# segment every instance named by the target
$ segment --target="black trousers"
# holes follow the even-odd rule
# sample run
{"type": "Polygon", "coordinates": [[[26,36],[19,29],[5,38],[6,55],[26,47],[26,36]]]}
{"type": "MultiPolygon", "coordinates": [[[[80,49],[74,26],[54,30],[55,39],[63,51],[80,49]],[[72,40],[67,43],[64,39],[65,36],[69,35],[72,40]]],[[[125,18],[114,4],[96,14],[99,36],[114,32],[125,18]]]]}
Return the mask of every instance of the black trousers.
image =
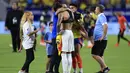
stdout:
{"type": "Polygon", "coordinates": [[[118,41],[116,42],[120,43],[120,38],[121,38],[126,41],[129,42],[130,42],[127,38],[124,37],[124,34],[125,30],[124,28],[122,32],[120,29],[118,36],[118,41]]]}
{"type": "Polygon", "coordinates": [[[36,46],[37,42],[36,38],[34,42],[33,50],[36,51],[36,46]]]}
{"type": "Polygon", "coordinates": [[[21,70],[23,70],[28,73],[29,73],[29,68],[30,64],[34,59],[34,53],[33,48],[29,48],[31,49],[27,49],[26,52],[26,59],[24,64],[21,70]]]}
{"type": "Polygon", "coordinates": [[[16,29],[17,28],[14,28],[10,29],[12,39],[13,51],[16,52],[18,50],[15,48],[18,48],[19,50],[20,46],[20,33],[18,28],[16,29]]]}
{"type": "Polygon", "coordinates": [[[49,72],[53,72],[53,68],[54,69],[54,73],[59,73],[59,67],[61,59],[61,56],[58,55],[58,51],[56,42],[56,38],[52,39],[53,50],[53,54],[51,58],[50,69],[49,67],[49,72]]]}

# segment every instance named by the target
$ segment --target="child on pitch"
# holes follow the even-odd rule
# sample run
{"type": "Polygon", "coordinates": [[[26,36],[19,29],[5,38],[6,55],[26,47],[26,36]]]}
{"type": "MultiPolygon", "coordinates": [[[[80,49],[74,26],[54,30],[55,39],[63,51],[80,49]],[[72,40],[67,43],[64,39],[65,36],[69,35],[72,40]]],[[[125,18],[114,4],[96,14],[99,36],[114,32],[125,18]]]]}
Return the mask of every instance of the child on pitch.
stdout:
{"type": "Polygon", "coordinates": [[[46,65],[46,73],[49,71],[50,62],[52,55],[53,46],[52,45],[52,34],[53,22],[51,22],[50,21],[49,26],[50,31],[46,32],[44,40],[45,40],[46,46],[46,51],[48,59],[46,65]]]}
{"type": "Polygon", "coordinates": [[[34,53],[33,49],[35,38],[35,33],[36,33],[40,30],[38,29],[34,31],[34,27],[32,26],[33,22],[33,17],[34,19],[33,13],[29,11],[27,11],[27,13],[26,11],[22,17],[21,21],[21,25],[22,29],[21,27],[22,33],[20,33],[22,36],[23,37],[21,41],[22,41],[22,45],[23,47],[26,51],[26,59],[24,64],[20,71],[17,73],[29,73],[29,67],[31,63],[34,59],[34,53]]]}

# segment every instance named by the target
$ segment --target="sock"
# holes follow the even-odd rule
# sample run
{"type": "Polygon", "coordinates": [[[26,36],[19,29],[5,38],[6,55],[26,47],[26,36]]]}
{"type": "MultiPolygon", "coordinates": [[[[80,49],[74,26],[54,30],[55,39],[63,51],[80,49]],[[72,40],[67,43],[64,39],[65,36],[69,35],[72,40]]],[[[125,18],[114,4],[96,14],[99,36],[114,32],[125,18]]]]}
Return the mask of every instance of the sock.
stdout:
{"type": "Polygon", "coordinates": [[[78,72],[83,73],[83,68],[78,69],[81,70],[78,72]]]}
{"type": "Polygon", "coordinates": [[[68,67],[68,72],[66,73],[70,73],[71,72],[72,62],[72,55],[71,54],[67,54],[68,61],[68,65],[67,69],[68,67]]]}
{"type": "Polygon", "coordinates": [[[82,68],[82,60],[79,54],[76,55],[76,56],[78,64],[78,67],[81,68],[82,68]]]}
{"type": "Polygon", "coordinates": [[[74,73],[77,73],[77,71],[75,67],[74,69],[74,73]]]}
{"type": "Polygon", "coordinates": [[[73,57],[72,59],[72,63],[73,69],[76,69],[76,57],[73,57]]]}
{"type": "Polygon", "coordinates": [[[62,59],[62,63],[63,73],[67,73],[67,68],[68,70],[67,66],[68,68],[67,64],[68,65],[67,59],[67,55],[62,53],[61,55],[62,59]]]}

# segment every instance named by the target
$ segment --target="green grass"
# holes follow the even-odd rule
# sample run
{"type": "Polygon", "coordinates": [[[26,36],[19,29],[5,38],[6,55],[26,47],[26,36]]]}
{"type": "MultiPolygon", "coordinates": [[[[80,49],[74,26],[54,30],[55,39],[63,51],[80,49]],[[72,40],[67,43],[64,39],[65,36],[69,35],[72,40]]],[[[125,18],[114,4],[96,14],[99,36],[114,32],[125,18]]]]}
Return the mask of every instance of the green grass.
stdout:
{"type": "MultiPolygon", "coordinates": [[[[105,59],[106,63],[111,69],[112,70],[108,73],[130,73],[130,57],[129,59],[130,53],[130,48],[127,43],[128,42],[126,42],[122,40],[121,39],[121,43],[119,47],[114,47],[114,46],[116,42],[116,38],[117,40],[116,36],[109,36],[108,39],[108,44],[107,48],[105,52],[105,59]]],[[[0,35],[0,73],[17,73],[19,71],[23,64],[25,60],[25,50],[22,51],[22,53],[12,53],[12,48],[9,47],[9,45],[11,42],[11,37],[8,35],[0,35]]],[[[46,59],[47,59],[45,51],[45,47],[40,46],[38,42],[37,47],[37,51],[35,53],[35,59],[31,64],[30,69],[30,73],[45,73],[45,71],[46,59]]],[[[81,54],[83,62],[83,65],[84,73],[93,73],[99,70],[100,69],[98,64],[91,56],[91,49],[86,49],[88,48],[84,47],[81,50],[81,54]]],[[[62,73],[62,68],[60,65],[60,72],[62,73]]],[[[40,38],[38,36],[38,41],[39,41],[40,38]]],[[[129,37],[128,35],[127,38],[129,37]]]]}

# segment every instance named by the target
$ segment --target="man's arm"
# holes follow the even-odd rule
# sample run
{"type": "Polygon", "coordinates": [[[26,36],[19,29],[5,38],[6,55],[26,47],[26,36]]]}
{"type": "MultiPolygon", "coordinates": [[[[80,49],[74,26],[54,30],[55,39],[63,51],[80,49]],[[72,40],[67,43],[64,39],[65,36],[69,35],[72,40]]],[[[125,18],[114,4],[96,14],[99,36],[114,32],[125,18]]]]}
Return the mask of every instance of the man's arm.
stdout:
{"type": "Polygon", "coordinates": [[[56,11],[56,15],[58,15],[58,14],[67,10],[70,10],[67,8],[61,8],[56,11]]]}
{"type": "Polygon", "coordinates": [[[52,43],[52,41],[50,40],[45,40],[46,43],[52,43]]]}
{"type": "Polygon", "coordinates": [[[107,34],[108,26],[109,25],[105,24],[103,26],[103,37],[104,39],[107,34]]]}
{"type": "Polygon", "coordinates": [[[63,17],[62,13],[59,13],[58,15],[58,19],[57,26],[60,26],[63,19],[63,17]]]}
{"type": "Polygon", "coordinates": [[[130,30],[130,24],[129,26],[128,21],[126,21],[127,26],[130,30]]]}
{"type": "Polygon", "coordinates": [[[8,11],[6,15],[5,26],[5,30],[8,30],[9,28],[9,13],[8,11]]]}
{"type": "Polygon", "coordinates": [[[101,38],[99,39],[102,40],[103,40],[107,34],[108,27],[107,22],[107,20],[105,16],[101,16],[100,19],[101,23],[103,27],[103,34],[101,38]]]}
{"type": "Polygon", "coordinates": [[[90,39],[88,37],[88,33],[85,29],[83,25],[81,25],[81,28],[83,32],[81,33],[86,39],[90,39]]]}
{"type": "Polygon", "coordinates": [[[63,17],[62,13],[59,13],[58,16],[57,27],[59,28],[57,28],[59,33],[60,30],[60,26],[61,28],[62,23],[61,23],[63,19],[63,17]]]}
{"type": "Polygon", "coordinates": [[[128,22],[124,16],[124,20],[128,28],[130,29],[130,24],[129,26],[128,22]]]}
{"type": "Polygon", "coordinates": [[[45,39],[44,37],[46,43],[52,43],[52,37],[51,36],[52,34],[47,32],[45,35],[45,39]]]}

